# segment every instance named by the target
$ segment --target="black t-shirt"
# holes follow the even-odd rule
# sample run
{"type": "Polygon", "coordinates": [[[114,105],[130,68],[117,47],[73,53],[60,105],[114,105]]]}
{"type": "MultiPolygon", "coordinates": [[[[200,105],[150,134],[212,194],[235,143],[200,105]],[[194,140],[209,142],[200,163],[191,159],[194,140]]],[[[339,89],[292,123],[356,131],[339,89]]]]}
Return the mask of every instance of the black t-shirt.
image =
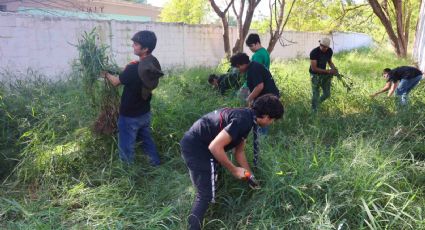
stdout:
{"type": "Polygon", "coordinates": [[[225,147],[225,151],[231,150],[245,140],[254,125],[254,112],[248,108],[238,108],[234,109],[228,108],[224,108],[208,113],[195,122],[189,130],[185,134],[185,139],[189,143],[182,143],[182,148],[187,150],[185,151],[185,157],[193,167],[199,169],[208,168],[210,163],[210,159],[214,159],[212,154],[208,148],[209,145],[223,129],[231,136],[231,142],[225,147]]]}
{"type": "Polygon", "coordinates": [[[263,65],[258,63],[254,61],[252,61],[249,65],[247,71],[247,83],[249,90],[250,88],[251,93],[257,85],[261,83],[264,83],[264,87],[260,94],[259,93],[258,97],[262,95],[270,93],[276,95],[278,98],[280,95],[279,90],[278,90],[270,72],[263,65]]]}
{"type": "Polygon", "coordinates": [[[230,89],[230,87],[229,83],[225,74],[221,75],[218,79],[218,87],[221,94],[224,95],[225,91],[228,89],[230,89]]]}
{"type": "Polygon", "coordinates": [[[119,79],[121,83],[124,87],[121,99],[120,111],[120,115],[131,117],[136,117],[146,113],[150,111],[150,104],[151,96],[149,96],[147,100],[143,100],[142,95],[142,82],[138,74],[138,62],[132,62],[127,65],[123,72],[119,75],[119,79]]]}
{"type": "MultiPolygon", "coordinates": [[[[320,49],[320,45],[319,47],[317,47],[310,52],[310,60],[316,60],[317,62],[317,67],[321,69],[326,69],[326,66],[329,61],[330,60],[331,60],[333,54],[333,50],[330,48],[327,49],[326,52],[322,52],[320,49]]],[[[310,65],[309,72],[311,73],[315,73],[312,71],[312,67],[310,65]]]]}
{"type": "Polygon", "coordinates": [[[233,88],[235,89],[239,89],[241,85],[240,85],[238,72],[236,73],[228,72],[228,73],[220,75],[220,76],[218,79],[218,87],[222,95],[224,94],[226,90],[233,88]]]}
{"type": "Polygon", "coordinates": [[[396,82],[401,80],[402,79],[411,79],[416,77],[423,74],[422,73],[418,68],[407,66],[400,66],[390,71],[388,75],[388,81],[396,82]]]}

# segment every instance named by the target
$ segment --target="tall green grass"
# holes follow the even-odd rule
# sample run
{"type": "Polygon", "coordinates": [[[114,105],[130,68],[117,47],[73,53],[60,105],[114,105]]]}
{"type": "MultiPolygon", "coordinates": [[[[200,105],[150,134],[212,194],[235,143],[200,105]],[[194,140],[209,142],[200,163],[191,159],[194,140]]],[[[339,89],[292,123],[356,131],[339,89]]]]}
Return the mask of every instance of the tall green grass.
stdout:
{"type": "MultiPolygon", "coordinates": [[[[385,84],[380,76],[381,69],[409,63],[409,61],[396,59],[387,51],[366,49],[337,54],[334,62],[344,74],[351,76],[356,86],[348,93],[334,78],[331,98],[320,107],[319,113],[315,115],[310,112],[310,86],[308,70],[309,61],[305,59],[291,60],[272,64],[271,70],[281,92],[286,111],[284,118],[273,125],[268,136],[262,140],[260,166],[255,173],[263,188],[253,192],[244,182],[234,179],[226,170],[221,170],[217,203],[210,206],[205,221],[205,229],[425,229],[424,207],[425,157],[424,86],[422,82],[411,94],[411,107],[405,111],[397,111],[393,98],[378,97],[372,100],[368,96],[385,84]]],[[[223,97],[209,86],[206,80],[209,73],[226,69],[224,64],[217,69],[194,69],[170,72],[155,91],[152,103],[153,117],[153,134],[164,164],[154,169],[138,147],[135,166],[122,166],[117,158],[115,137],[94,137],[89,128],[97,113],[88,103],[80,81],[72,77],[65,81],[51,82],[34,73],[32,79],[3,85],[0,89],[0,123],[2,127],[0,149],[5,159],[1,165],[9,164],[6,171],[1,171],[3,180],[0,191],[0,228],[13,229],[185,229],[187,217],[195,194],[179,151],[179,140],[192,123],[202,115],[217,108],[241,106],[232,92],[223,97]]],[[[252,160],[252,147],[248,144],[247,155],[252,160]]]]}

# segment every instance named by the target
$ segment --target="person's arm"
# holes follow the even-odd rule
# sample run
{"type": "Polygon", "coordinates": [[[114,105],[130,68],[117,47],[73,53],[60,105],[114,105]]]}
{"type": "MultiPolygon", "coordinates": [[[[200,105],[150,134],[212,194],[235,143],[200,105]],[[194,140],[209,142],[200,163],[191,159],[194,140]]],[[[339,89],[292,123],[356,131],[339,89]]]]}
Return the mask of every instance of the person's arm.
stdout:
{"type": "Polygon", "coordinates": [[[249,95],[247,99],[249,105],[255,100],[262,91],[264,88],[264,83],[262,82],[263,83],[259,83],[253,90],[249,95]]]}
{"type": "Polygon", "coordinates": [[[322,69],[317,66],[317,60],[311,60],[311,67],[313,72],[319,74],[331,74],[335,73],[335,70],[331,69],[330,70],[322,69]]]}
{"type": "Polygon", "coordinates": [[[113,86],[117,86],[121,84],[120,79],[118,77],[107,72],[103,72],[102,75],[103,73],[104,78],[108,80],[113,86]]]}
{"type": "Polygon", "coordinates": [[[242,179],[246,177],[245,176],[244,174],[245,170],[244,168],[235,166],[230,160],[227,156],[224,147],[230,143],[232,138],[231,137],[227,132],[226,130],[222,130],[214,139],[210,144],[208,147],[210,151],[218,162],[232,173],[232,175],[238,179],[242,179]]]}
{"type": "Polygon", "coordinates": [[[389,90],[391,86],[391,82],[389,80],[382,89],[371,95],[369,96],[373,97],[377,97],[376,96],[389,90]]]}
{"type": "Polygon", "coordinates": [[[334,64],[332,60],[332,57],[328,62],[328,63],[331,68],[330,71],[329,69],[330,74],[336,74],[338,72],[337,69],[334,64]]]}
{"type": "Polygon", "coordinates": [[[243,168],[247,170],[252,174],[252,172],[250,168],[247,160],[246,157],[244,150],[246,142],[246,140],[243,140],[239,145],[235,147],[234,153],[236,162],[243,168]]]}
{"type": "Polygon", "coordinates": [[[393,95],[394,92],[398,85],[398,80],[397,82],[393,82],[389,91],[388,92],[387,96],[389,97],[393,95]]]}

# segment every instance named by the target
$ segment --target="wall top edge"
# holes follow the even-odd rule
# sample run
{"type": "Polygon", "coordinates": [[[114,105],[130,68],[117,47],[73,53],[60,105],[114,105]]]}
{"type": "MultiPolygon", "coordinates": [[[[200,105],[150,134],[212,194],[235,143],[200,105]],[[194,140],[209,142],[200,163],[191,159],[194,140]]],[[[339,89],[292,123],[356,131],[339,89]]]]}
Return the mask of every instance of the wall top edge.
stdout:
{"type": "MultiPolygon", "coordinates": [[[[0,16],[15,16],[31,18],[37,18],[46,20],[50,18],[53,20],[57,20],[80,21],[103,22],[115,22],[133,24],[139,24],[143,25],[150,24],[172,26],[176,26],[174,25],[183,26],[197,28],[217,28],[222,29],[221,25],[207,24],[189,24],[177,22],[170,23],[166,22],[148,21],[141,22],[125,20],[119,20],[97,19],[86,19],[74,17],[62,17],[53,15],[49,16],[41,15],[35,15],[19,13],[9,12],[0,12],[0,16]]],[[[304,31],[284,30],[285,33],[306,34],[306,33],[311,34],[316,34],[324,36],[330,36],[338,34],[356,34],[370,36],[364,33],[345,31],[336,31],[329,33],[317,31],[304,31]]],[[[238,28],[235,26],[230,26],[228,27],[235,30],[238,28]]],[[[259,35],[265,36],[269,35],[268,33],[261,34],[259,35]]],[[[255,32],[257,30],[251,29],[251,32],[255,32]]]]}

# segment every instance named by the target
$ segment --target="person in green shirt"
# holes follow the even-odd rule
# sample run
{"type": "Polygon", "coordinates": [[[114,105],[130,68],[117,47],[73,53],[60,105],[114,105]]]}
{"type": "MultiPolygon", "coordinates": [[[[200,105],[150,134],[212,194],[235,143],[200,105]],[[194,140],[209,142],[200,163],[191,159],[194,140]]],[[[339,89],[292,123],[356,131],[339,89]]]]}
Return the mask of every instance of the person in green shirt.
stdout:
{"type": "MultiPolygon", "coordinates": [[[[253,53],[254,53],[252,57],[251,56],[251,61],[254,61],[262,65],[268,70],[269,70],[270,64],[270,56],[268,52],[261,44],[260,38],[258,34],[250,33],[252,34],[249,34],[246,40],[246,44],[253,53]]],[[[242,100],[246,99],[249,94],[250,93],[247,84],[246,74],[242,77],[244,78],[242,86],[239,93],[242,100]]]]}
{"type": "Polygon", "coordinates": [[[254,53],[252,57],[251,56],[251,61],[254,61],[259,63],[263,65],[268,69],[270,68],[270,56],[268,52],[261,44],[260,38],[258,34],[249,34],[248,38],[247,36],[246,44],[253,53],[254,53]]]}

